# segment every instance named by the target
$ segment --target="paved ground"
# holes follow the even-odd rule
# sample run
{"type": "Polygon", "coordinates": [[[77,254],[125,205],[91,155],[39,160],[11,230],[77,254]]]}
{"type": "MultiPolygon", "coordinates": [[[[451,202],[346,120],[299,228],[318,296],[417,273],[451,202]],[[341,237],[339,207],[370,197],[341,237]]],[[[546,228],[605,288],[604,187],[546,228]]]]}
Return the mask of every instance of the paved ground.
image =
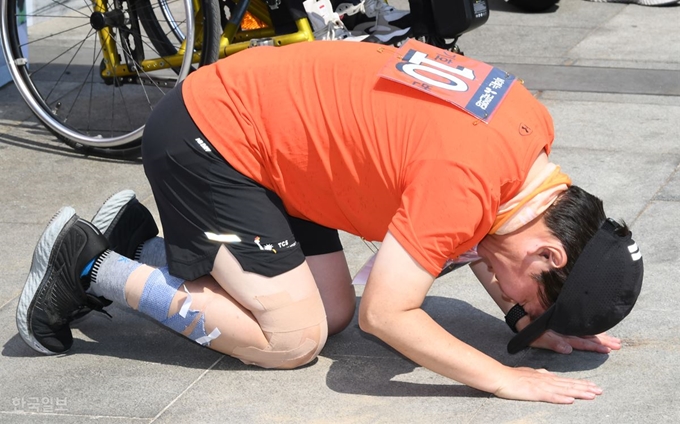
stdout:
{"type": "MultiPolygon", "coordinates": [[[[619,423],[676,423],[680,421],[680,318],[676,312],[680,294],[673,289],[680,264],[679,220],[680,207],[680,7],[655,8],[563,0],[557,9],[541,14],[524,14],[498,0],[491,0],[492,11],[488,23],[459,40],[466,54],[495,64],[522,77],[553,113],[557,134],[553,157],[579,184],[603,197],[609,215],[625,219],[631,225],[646,262],[645,286],[633,314],[610,332],[624,340],[623,350],[607,355],[577,353],[567,356],[531,350],[510,357],[504,347],[511,335],[499,312],[467,270],[458,271],[437,282],[424,306],[447,330],[510,366],[544,367],[567,376],[592,379],[606,390],[597,400],[566,406],[505,401],[460,385],[414,365],[358,329],[356,322],[329,342],[316,363],[297,371],[266,371],[249,367],[178,337],[137,314],[112,307],[113,321],[95,313],[78,323],[74,331],[77,339],[70,354],[47,358],[30,350],[18,336],[14,321],[17,299],[24,282],[35,242],[53,213],[62,205],[73,205],[84,217],[90,217],[109,194],[124,188],[134,188],[143,202],[153,208],[154,202],[139,164],[84,157],[55,141],[32,117],[11,85],[0,90],[0,288],[0,422],[80,423],[92,419],[105,423],[268,422],[393,423],[465,422],[558,423],[588,422],[619,423]]],[[[354,237],[344,238],[353,271],[370,255],[370,250],[354,237]]]]}

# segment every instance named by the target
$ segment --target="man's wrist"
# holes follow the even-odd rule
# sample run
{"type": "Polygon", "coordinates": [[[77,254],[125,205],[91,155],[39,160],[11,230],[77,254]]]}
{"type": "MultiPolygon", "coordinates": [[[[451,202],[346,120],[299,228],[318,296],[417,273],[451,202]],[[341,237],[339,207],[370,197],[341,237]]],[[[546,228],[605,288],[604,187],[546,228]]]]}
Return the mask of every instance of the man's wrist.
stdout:
{"type": "Polygon", "coordinates": [[[530,315],[526,315],[518,320],[515,326],[519,333],[520,332],[527,326],[531,323],[530,315]]]}
{"type": "MultiPolygon", "coordinates": [[[[517,333],[519,329],[517,326],[518,322],[523,318],[527,316],[527,314],[524,310],[522,306],[516,303],[508,312],[505,316],[505,320],[507,324],[513,332],[517,333]]],[[[526,324],[521,327],[523,328],[526,324]]]]}

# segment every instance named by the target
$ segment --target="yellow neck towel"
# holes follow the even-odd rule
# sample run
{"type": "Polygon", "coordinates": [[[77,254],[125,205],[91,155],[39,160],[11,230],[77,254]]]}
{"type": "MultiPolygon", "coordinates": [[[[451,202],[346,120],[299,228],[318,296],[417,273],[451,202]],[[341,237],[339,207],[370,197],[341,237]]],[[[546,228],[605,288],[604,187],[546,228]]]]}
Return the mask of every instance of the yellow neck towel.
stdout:
{"type": "Polygon", "coordinates": [[[520,192],[509,201],[501,206],[494,223],[489,233],[502,235],[510,233],[520,228],[533,220],[546,210],[549,206],[553,204],[557,197],[571,185],[571,178],[560,171],[560,167],[552,163],[548,163],[545,168],[530,181],[525,186],[520,192]]]}

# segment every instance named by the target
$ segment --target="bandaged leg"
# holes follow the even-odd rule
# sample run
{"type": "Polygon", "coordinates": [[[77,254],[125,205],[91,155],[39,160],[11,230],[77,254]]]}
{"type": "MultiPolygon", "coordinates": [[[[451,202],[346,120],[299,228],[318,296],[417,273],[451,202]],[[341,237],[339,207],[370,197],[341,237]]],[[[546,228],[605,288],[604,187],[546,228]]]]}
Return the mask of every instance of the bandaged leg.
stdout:
{"type": "Polygon", "coordinates": [[[126,283],[129,278],[142,264],[126,258],[115,252],[109,250],[104,253],[92,263],[91,284],[88,291],[96,296],[101,296],[116,303],[121,306],[129,306],[125,296],[125,289],[126,283]]]}
{"type": "Polygon", "coordinates": [[[262,305],[262,311],[253,313],[269,343],[264,349],[253,347],[236,347],[233,351],[232,356],[239,358],[242,362],[268,368],[290,369],[306,364],[316,357],[325,343],[328,333],[325,312],[320,298],[312,297],[294,302],[288,293],[283,292],[266,296],[257,296],[256,300],[262,305]]]}
{"type": "Polygon", "coordinates": [[[147,279],[139,301],[138,310],[156,320],[167,327],[188,337],[201,345],[210,346],[211,341],[221,335],[220,330],[216,327],[207,335],[205,327],[205,315],[202,311],[192,308],[192,296],[184,285],[184,281],[168,274],[167,268],[161,268],[153,271],[147,279]],[[179,310],[172,315],[170,310],[181,286],[186,295],[179,310]]]}
{"type": "Polygon", "coordinates": [[[160,237],[155,237],[150,239],[139,245],[135,254],[135,260],[141,263],[155,267],[160,267],[167,266],[167,262],[164,239],[160,237]]]}

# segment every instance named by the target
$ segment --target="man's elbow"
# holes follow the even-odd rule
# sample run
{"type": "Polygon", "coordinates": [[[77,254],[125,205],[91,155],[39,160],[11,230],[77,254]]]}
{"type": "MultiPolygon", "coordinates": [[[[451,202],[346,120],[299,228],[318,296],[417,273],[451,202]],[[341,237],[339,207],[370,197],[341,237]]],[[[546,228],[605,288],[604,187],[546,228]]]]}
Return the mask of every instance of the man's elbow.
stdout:
{"type": "Polygon", "coordinates": [[[366,306],[362,305],[359,310],[358,321],[360,329],[365,332],[379,337],[380,330],[385,326],[385,314],[380,308],[375,305],[368,305],[366,306]]]}

